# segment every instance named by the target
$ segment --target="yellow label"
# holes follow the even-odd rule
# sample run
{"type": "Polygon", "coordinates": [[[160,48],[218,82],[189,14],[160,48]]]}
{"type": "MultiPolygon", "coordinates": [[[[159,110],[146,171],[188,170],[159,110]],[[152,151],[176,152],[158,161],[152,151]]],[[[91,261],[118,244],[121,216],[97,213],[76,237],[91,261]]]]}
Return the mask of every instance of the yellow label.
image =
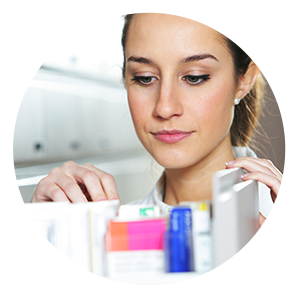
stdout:
{"type": "Polygon", "coordinates": [[[206,203],[202,202],[200,202],[199,204],[198,202],[197,209],[197,210],[201,210],[204,211],[208,210],[208,205],[206,203]]]}

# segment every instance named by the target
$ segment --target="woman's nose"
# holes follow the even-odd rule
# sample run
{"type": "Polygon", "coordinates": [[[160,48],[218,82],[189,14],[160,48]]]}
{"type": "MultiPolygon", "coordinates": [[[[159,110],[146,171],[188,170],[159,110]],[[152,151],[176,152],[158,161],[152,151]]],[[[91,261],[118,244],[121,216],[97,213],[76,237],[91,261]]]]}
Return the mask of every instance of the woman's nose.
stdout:
{"type": "Polygon", "coordinates": [[[183,113],[183,108],[182,104],[180,100],[178,89],[172,84],[164,84],[162,83],[159,90],[154,110],[154,116],[160,118],[165,119],[169,119],[174,116],[181,116],[183,113]]]}

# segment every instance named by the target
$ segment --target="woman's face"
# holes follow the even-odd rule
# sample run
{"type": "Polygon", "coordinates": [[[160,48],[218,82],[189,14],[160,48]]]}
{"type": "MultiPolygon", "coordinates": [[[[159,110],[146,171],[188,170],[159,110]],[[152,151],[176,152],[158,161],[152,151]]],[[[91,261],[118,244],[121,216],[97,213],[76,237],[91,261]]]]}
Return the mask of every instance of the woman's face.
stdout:
{"type": "Polygon", "coordinates": [[[231,146],[229,131],[233,118],[234,98],[237,97],[234,76],[233,61],[223,39],[218,32],[199,23],[191,20],[175,16],[158,14],[138,14],[133,17],[129,30],[125,49],[126,65],[126,85],[130,110],[137,135],[144,146],[159,164],[167,168],[185,168],[204,161],[203,159],[211,158],[231,146]]]}

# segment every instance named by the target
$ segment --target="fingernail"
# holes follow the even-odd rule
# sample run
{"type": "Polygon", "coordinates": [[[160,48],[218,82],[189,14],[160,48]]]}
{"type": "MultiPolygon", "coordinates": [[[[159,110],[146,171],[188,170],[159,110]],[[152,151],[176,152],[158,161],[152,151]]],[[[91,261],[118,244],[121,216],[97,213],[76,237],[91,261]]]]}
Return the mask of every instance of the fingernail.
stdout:
{"type": "Polygon", "coordinates": [[[231,164],[235,163],[235,160],[231,161],[229,161],[224,164],[228,166],[229,165],[233,165],[231,164]]]}
{"type": "Polygon", "coordinates": [[[242,177],[240,178],[244,179],[248,178],[250,174],[251,173],[247,173],[240,176],[242,177]]]}
{"type": "Polygon", "coordinates": [[[108,199],[101,197],[94,200],[96,202],[106,201],[108,199]]]}

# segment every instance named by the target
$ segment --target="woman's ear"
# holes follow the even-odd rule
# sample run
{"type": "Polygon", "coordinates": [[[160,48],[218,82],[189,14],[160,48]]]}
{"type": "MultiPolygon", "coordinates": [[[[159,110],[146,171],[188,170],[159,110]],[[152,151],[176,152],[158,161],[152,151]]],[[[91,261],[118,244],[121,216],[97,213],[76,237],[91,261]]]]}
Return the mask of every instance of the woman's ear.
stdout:
{"type": "Polygon", "coordinates": [[[236,92],[236,98],[241,99],[245,97],[246,95],[251,89],[252,88],[259,73],[259,69],[256,64],[252,61],[251,61],[245,74],[241,77],[240,77],[238,85],[236,92]]]}

